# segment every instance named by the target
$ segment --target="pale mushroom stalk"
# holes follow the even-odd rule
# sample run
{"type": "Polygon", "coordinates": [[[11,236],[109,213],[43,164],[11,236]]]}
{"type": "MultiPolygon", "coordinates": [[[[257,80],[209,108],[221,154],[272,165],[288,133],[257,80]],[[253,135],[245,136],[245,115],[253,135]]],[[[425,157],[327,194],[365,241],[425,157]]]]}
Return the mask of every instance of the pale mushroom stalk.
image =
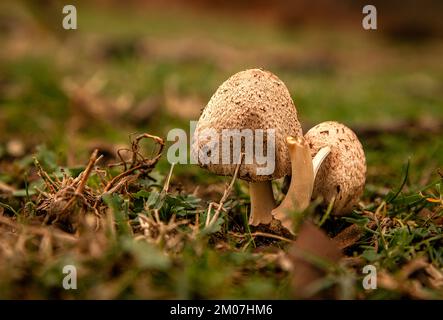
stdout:
{"type": "Polygon", "coordinates": [[[255,226],[262,224],[269,224],[272,220],[272,216],[271,212],[275,207],[275,200],[273,194],[271,181],[263,181],[261,182],[250,182],[249,185],[251,207],[251,211],[249,220],[249,224],[255,226]]]}
{"type": "Polygon", "coordinates": [[[290,156],[292,176],[290,185],[287,194],[279,206],[272,211],[272,215],[281,222],[283,226],[293,233],[293,222],[289,214],[291,211],[302,212],[309,206],[313,190],[315,177],[323,161],[330,152],[330,147],[323,147],[312,160],[310,146],[303,137],[296,138],[289,136],[286,140],[290,156]]]}

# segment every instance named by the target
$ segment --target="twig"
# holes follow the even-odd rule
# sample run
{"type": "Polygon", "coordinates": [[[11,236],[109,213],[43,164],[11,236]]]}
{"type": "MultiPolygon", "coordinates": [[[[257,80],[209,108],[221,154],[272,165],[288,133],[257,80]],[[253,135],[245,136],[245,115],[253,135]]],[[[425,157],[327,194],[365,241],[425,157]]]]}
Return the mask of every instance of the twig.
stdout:
{"type": "Polygon", "coordinates": [[[59,185],[56,184],[50,177],[47,173],[41,166],[38,160],[34,156],[34,163],[38,170],[38,172],[39,176],[43,179],[49,189],[54,193],[59,189],[59,185]]]}
{"type": "Polygon", "coordinates": [[[76,194],[80,194],[82,193],[87,181],[95,163],[98,161],[98,149],[95,149],[92,154],[89,160],[88,164],[86,168],[83,172],[82,174],[82,178],[75,192],[76,194]]]}
{"type": "MultiPolygon", "coordinates": [[[[258,236],[276,239],[279,240],[291,243],[295,241],[281,236],[269,233],[262,232],[256,231],[258,232],[251,233],[250,236],[254,237],[258,237],[258,236]]],[[[233,236],[241,238],[245,238],[247,236],[242,234],[242,235],[234,233],[231,233],[233,236]]]]}
{"type": "Polygon", "coordinates": [[[213,202],[211,202],[211,204],[210,202],[207,210],[207,214],[205,223],[205,227],[208,227],[211,220],[210,221],[210,217],[213,205],[213,202]]]}
{"type": "Polygon", "coordinates": [[[83,191],[89,177],[92,171],[94,165],[98,159],[98,149],[95,149],[91,155],[87,166],[83,172],[82,173],[81,179],[79,184],[77,187],[73,196],[66,204],[60,212],[60,215],[63,215],[69,208],[74,202],[77,196],[81,195],[83,191]]]}
{"type": "MultiPolygon", "coordinates": [[[[131,163],[129,169],[121,173],[110,180],[104,189],[102,193],[107,193],[117,182],[127,176],[132,175],[135,171],[139,170],[141,171],[145,170],[152,169],[161,157],[164,146],[164,141],[159,137],[144,133],[144,134],[137,136],[132,143],[132,151],[133,155],[131,163]],[[137,160],[137,156],[139,148],[139,144],[142,139],[149,139],[147,138],[154,140],[160,147],[155,157],[151,159],[147,159],[143,157],[141,160],[137,160]]],[[[125,162],[119,164],[122,165],[126,168],[127,163],[125,162]]]]}
{"type": "Polygon", "coordinates": [[[175,166],[175,163],[172,163],[170,169],[169,173],[166,180],[163,188],[163,192],[166,193],[168,192],[171,178],[174,166],[175,166]]]}
{"type": "Polygon", "coordinates": [[[0,181],[0,193],[7,193],[7,194],[15,192],[16,190],[15,188],[4,183],[0,181]]]}
{"type": "MultiPolygon", "coordinates": [[[[35,226],[28,226],[20,225],[16,223],[5,217],[0,216],[0,224],[3,224],[20,231],[24,230],[28,230],[36,234],[40,235],[44,235],[46,234],[48,229],[35,226]]],[[[73,243],[78,241],[78,238],[67,233],[56,229],[51,229],[51,235],[58,239],[65,240],[69,242],[73,243]]]]}
{"type": "MultiPolygon", "coordinates": [[[[219,203],[214,215],[207,226],[209,227],[216,223],[222,209],[224,203],[227,199],[232,189],[237,177],[239,169],[242,163],[244,155],[244,153],[241,153],[240,156],[239,161],[235,169],[235,171],[231,181],[229,185],[225,190],[223,195],[219,203]]],[[[208,216],[210,215],[210,211],[208,211],[208,216]]]]}

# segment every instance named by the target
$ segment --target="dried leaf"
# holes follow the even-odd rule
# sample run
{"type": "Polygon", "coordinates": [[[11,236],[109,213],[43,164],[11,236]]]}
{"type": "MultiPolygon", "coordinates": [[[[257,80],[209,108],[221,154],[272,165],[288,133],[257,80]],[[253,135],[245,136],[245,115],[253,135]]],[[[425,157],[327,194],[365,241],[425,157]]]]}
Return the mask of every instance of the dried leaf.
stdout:
{"type": "Polygon", "coordinates": [[[327,273],[327,266],[334,266],[339,262],[342,256],[340,249],[336,242],[328,237],[322,230],[310,222],[305,222],[300,229],[299,235],[297,239],[290,250],[289,255],[293,265],[292,283],[293,289],[293,293],[296,298],[321,298],[330,297],[330,292],[326,292],[312,297],[308,287],[318,280],[322,279],[327,273]]]}

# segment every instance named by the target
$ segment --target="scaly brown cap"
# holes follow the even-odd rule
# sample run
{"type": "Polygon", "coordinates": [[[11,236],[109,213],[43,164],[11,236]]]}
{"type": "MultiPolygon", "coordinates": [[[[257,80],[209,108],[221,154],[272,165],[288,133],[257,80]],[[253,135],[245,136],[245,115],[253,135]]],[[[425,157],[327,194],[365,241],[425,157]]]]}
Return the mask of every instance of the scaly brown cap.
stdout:
{"type": "MultiPolygon", "coordinates": [[[[264,181],[283,177],[291,172],[290,160],[285,140],[287,136],[297,137],[302,135],[302,130],[297,115],[297,111],[286,86],[279,78],[270,72],[259,69],[251,69],[237,73],[224,82],[216,91],[203,111],[197,125],[195,132],[195,141],[192,147],[192,154],[197,155],[199,150],[206,144],[207,140],[199,138],[204,129],[214,129],[219,134],[221,142],[221,133],[223,129],[251,129],[254,133],[254,129],[275,129],[275,169],[273,173],[268,175],[257,175],[257,166],[264,167],[255,163],[242,165],[239,172],[239,178],[250,181],[264,181]]],[[[220,175],[234,175],[236,164],[221,164],[222,149],[220,143],[218,147],[220,159],[219,164],[199,164],[214,173],[220,175]]],[[[263,147],[266,156],[266,131],[265,131],[263,147]]],[[[244,153],[244,141],[242,141],[242,150],[244,153]]]]}
{"type": "Polygon", "coordinates": [[[344,125],[337,122],[329,121],[318,124],[306,133],[305,138],[308,142],[311,149],[312,158],[323,147],[330,146],[331,152],[321,165],[315,180],[313,192],[313,198],[321,196],[327,204],[335,197],[335,202],[332,213],[336,215],[343,215],[349,213],[358,201],[363,192],[366,178],[366,163],[364,151],[360,142],[354,132],[344,125]]]}

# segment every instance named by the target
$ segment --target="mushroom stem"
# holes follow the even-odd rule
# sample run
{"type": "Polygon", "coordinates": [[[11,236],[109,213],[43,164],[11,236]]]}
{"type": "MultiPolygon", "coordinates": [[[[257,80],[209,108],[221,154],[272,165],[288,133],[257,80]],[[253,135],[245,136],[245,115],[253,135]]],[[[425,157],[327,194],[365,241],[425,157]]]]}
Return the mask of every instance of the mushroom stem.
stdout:
{"type": "Polygon", "coordinates": [[[309,205],[313,190],[315,176],[318,171],[321,164],[326,157],[330,152],[330,148],[326,147],[320,150],[312,160],[309,145],[303,137],[296,138],[292,137],[287,137],[286,141],[290,155],[292,176],[290,185],[287,194],[279,206],[272,211],[273,217],[281,221],[282,225],[294,234],[293,225],[293,220],[289,214],[292,210],[301,214],[309,205]]]}
{"type": "Polygon", "coordinates": [[[249,182],[250,195],[251,207],[251,211],[249,219],[249,224],[255,226],[262,224],[269,224],[272,220],[272,216],[271,212],[275,207],[275,200],[273,194],[271,181],[265,181],[261,182],[249,182]]]}

